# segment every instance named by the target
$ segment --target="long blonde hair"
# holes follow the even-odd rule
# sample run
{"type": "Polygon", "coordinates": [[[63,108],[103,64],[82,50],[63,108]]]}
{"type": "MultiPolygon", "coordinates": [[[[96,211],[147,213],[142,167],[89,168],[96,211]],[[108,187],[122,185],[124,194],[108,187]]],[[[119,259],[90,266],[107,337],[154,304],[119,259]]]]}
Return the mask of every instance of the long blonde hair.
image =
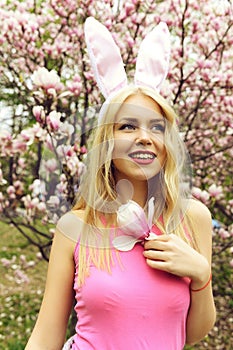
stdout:
{"type": "MultiPolygon", "coordinates": [[[[114,119],[121,106],[128,97],[135,94],[140,93],[150,97],[159,105],[166,122],[165,135],[166,160],[163,169],[158,176],[159,184],[154,189],[155,193],[151,193],[150,196],[154,196],[156,205],[154,219],[154,223],[160,228],[163,233],[169,233],[173,232],[187,242],[195,247],[196,245],[190,220],[186,214],[190,189],[190,184],[189,163],[185,146],[180,136],[177,126],[177,117],[174,111],[163,97],[155,91],[148,88],[144,88],[132,86],[121,90],[121,92],[111,99],[111,102],[104,106],[104,112],[100,123],[96,128],[92,138],[92,148],[88,156],[87,170],[82,179],[73,210],[84,209],[84,220],[88,227],[98,228],[101,216],[104,216],[108,227],[112,224],[116,224],[116,217],[115,213],[120,204],[118,200],[112,164],[112,154],[114,146],[114,119]],[[187,228],[190,233],[187,235],[187,228]],[[158,219],[162,217],[163,221],[158,219]]],[[[97,267],[111,270],[111,249],[105,249],[110,247],[111,243],[98,246],[98,242],[94,243],[93,239],[100,240],[100,235],[94,234],[95,230],[88,229],[87,232],[81,234],[83,244],[80,244],[79,255],[79,280],[80,284],[84,282],[88,269],[88,264],[92,261],[97,267]]],[[[101,238],[106,241],[106,236],[104,233],[101,238]]],[[[101,231],[106,233],[106,229],[101,231]]]]}

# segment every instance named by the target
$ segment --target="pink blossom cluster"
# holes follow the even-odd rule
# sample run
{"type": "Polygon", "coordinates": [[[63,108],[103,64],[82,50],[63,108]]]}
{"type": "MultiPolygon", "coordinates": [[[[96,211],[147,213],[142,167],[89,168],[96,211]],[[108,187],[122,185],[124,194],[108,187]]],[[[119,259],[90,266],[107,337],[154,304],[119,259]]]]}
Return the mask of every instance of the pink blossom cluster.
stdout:
{"type": "Polygon", "coordinates": [[[18,284],[26,284],[30,282],[27,272],[28,269],[33,268],[36,264],[36,260],[40,259],[41,255],[37,254],[37,259],[35,260],[27,260],[26,256],[23,253],[19,256],[13,255],[10,259],[8,258],[1,258],[1,264],[6,270],[7,271],[6,276],[9,280],[9,281],[13,281],[18,284]]]}

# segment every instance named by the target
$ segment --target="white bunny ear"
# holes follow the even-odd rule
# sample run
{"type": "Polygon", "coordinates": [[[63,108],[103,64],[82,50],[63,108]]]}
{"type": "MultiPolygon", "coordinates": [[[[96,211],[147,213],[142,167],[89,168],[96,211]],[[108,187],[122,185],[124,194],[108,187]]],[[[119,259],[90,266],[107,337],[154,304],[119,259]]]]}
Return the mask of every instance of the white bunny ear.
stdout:
{"type": "Polygon", "coordinates": [[[97,83],[101,91],[105,98],[106,98],[112,93],[119,90],[127,85],[127,78],[119,48],[114,41],[112,36],[106,27],[92,17],[86,18],[84,30],[85,34],[85,38],[90,59],[97,83]]]}
{"type": "Polygon", "coordinates": [[[135,85],[139,85],[147,86],[155,90],[159,90],[161,85],[165,79],[167,75],[169,67],[170,51],[170,37],[167,25],[163,22],[160,22],[151,32],[146,35],[140,46],[136,64],[136,69],[134,81],[135,81],[135,85]]]}

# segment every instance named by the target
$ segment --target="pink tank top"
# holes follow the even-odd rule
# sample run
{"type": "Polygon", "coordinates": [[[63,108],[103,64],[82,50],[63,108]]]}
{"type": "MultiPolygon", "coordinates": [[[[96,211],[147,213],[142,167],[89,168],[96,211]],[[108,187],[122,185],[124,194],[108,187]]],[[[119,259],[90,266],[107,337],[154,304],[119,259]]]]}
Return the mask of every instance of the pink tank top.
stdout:
{"type": "MultiPolygon", "coordinates": [[[[168,273],[150,268],[146,263],[143,253],[143,247],[139,242],[131,251],[119,252],[121,264],[113,251],[114,264],[111,275],[106,271],[99,270],[94,266],[90,266],[90,276],[86,278],[85,284],[79,288],[77,284],[78,262],[78,251],[79,245],[77,244],[74,255],[76,266],[75,280],[74,282],[75,296],[77,303],[75,307],[78,320],[76,327],[76,333],[72,350],[182,350],[185,344],[186,330],[186,319],[190,303],[189,278],[181,278],[168,273]]],[[[157,234],[161,234],[155,225],[152,230],[157,234]]]]}

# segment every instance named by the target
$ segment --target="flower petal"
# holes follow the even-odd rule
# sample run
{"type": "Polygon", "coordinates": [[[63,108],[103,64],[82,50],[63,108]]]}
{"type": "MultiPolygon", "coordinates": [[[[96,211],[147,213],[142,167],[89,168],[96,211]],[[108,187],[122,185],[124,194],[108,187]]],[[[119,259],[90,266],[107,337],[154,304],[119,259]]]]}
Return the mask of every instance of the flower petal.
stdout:
{"type": "Polygon", "coordinates": [[[117,212],[117,219],[119,226],[120,230],[126,234],[126,235],[133,236],[139,239],[144,236],[146,237],[147,236],[149,231],[149,227],[147,223],[147,219],[144,210],[135,202],[131,200],[125,204],[121,206],[120,207],[117,212]]]}
{"type": "Polygon", "coordinates": [[[125,236],[119,236],[113,239],[113,245],[117,250],[124,251],[128,251],[132,249],[134,249],[133,248],[137,242],[141,242],[143,240],[139,240],[131,236],[127,236],[123,235],[125,236]]]}
{"type": "Polygon", "coordinates": [[[150,230],[152,226],[152,224],[154,213],[154,208],[155,206],[154,201],[154,197],[151,197],[149,201],[148,202],[148,225],[150,230]]]}

